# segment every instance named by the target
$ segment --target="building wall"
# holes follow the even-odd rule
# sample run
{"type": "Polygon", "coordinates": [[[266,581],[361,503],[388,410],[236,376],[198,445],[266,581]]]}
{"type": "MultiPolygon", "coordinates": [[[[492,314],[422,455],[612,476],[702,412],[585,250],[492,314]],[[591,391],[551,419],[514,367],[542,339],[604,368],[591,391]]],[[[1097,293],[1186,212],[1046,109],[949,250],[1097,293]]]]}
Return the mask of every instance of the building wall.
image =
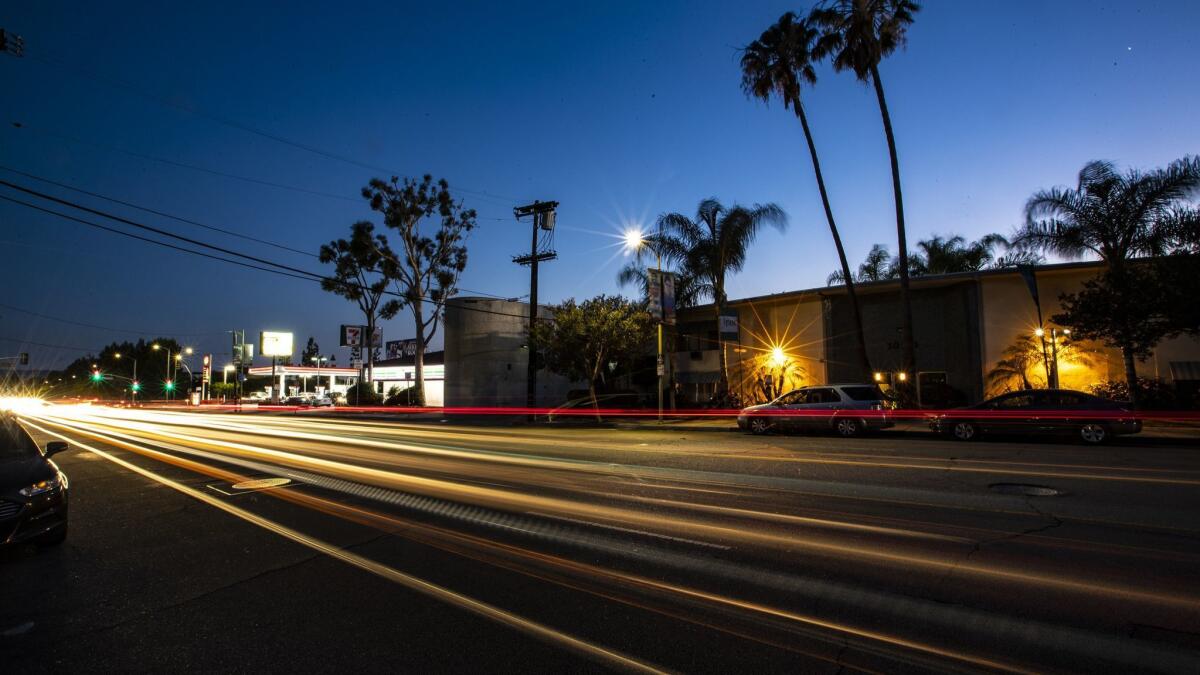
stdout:
{"type": "MultiPolygon", "coordinates": [[[[460,297],[446,303],[444,342],[445,356],[445,405],[455,407],[480,406],[522,406],[526,404],[528,352],[526,348],[529,303],[482,298],[460,297]]],[[[542,370],[538,372],[537,405],[551,407],[566,401],[568,391],[574,387],[563,377],[542,370]]],[[[550,317],[549,309],[541,307],[538,316],[550,317]]]]}
{"type": "MultiPolygon", "coordinates": [[[[1004,350],[1021,339],[1029,342],[1039,324],[1037,311],[1022,275],[1014,271],[915,278],[912,287],[914,330],[919,371],[916,379],[945,377],[947,404],[976,401],[1000,392],[1004,385],[989,381],[988,374],[1004,356],[1004,350]]],[[[741,345],[730,345],[730,378],[733,385],[753,385],[752,373],[762,374],[774,346],[782,347],[789,361],[804,369],[800,384],[862,381],[856,356],[851,305],[843,289],[829,288],[730,302],[739,311],[742,334],[741,345]]],[[[901,367],[901,306],[895,281],[858,286],[869,359],[873,369],[887,379],[896,377],[901,367]]],[[[680,311],[680,330],[698,337],[681,336],[675,356],[676,372],[684,390],[692,396],[711,394],[719,368],[719,352],[713,346],[715,331],[705,332],[715,316],[712,305],[680,311]]],[[[1080,340],[1069,345],[1065,337],[1058,368],[1061,387],[1084,390],[1103,381],[1124,378],[1120,351],[1080,340]],[[1086,357],[1072,361],[1072,348],[1086,357]]],[[[1036,274],[1045,327],[1054,326],[1050,318],[1061,310],[1059,295],[1076,291],[1099,271],[1096,264],[1040,267],[1036,274]]],[[[1196,372],[1200,358],[1200,339],[1182,337],[1163,341],[1150,359],[1137,364],[1139,375],[1171,381],[1173,362],[1179,371],[1196,372]]],[[[1035,386],[1045,386],[1045,370],[1039,350],[1027,376],[1035,386]]],[[[939,401],[927,400],[923,392],[922,403],[937,406],[939,401]]]]}

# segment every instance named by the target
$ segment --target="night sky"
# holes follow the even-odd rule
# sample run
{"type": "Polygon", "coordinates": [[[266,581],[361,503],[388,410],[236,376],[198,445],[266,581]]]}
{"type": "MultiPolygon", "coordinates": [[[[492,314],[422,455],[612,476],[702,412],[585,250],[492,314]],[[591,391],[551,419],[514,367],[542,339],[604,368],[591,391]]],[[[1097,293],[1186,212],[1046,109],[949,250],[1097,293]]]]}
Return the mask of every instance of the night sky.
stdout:
{"type": "MultiPolygon", "coordinates": [[[[528,273],[509,259],[528,247],[528,225],[514,222],[511,207],[540,198],[560,201],[555,260],[542,268],[541,298],[546,302],[618,291],[619,232],[669,211],[692,213],[699,199],[780,203],[791,217],[787,234],[765,233],[728,289],[733,298],[818,286],[837,265],[798,122],[779,105],[747,100],[739,89],[738,51],[787,9],[808,9],[788,2],[524,3],[322,3],[250,3],[121,3],[121,12],[77,2],[6,3],[0,10],[0,26],[25,37],[25,58],[0,55],[0,165],[314,254],[321,243],[346,234],[351,221],[375,216],[357,194],[370,177],[387,174],[445,177],[480,217],[461,288],[509,297],[528,293],[528,273]],[[296,188],[287,190],[135,157],[143,155],[296,188]]],[[[1200,90],[1195,81],[1200,2],[925,2],[906,48],[881,65],[899,145],[911,241],[933,234],[1010,232],[1026,198],[1038,188],[1070,183],[1086,160],[1106,159],[1148,169],[1200,150],[1200,90]]],[[[362,321],[355,307],[315,285],[166,250],[0,201],[1,268],[0,355],[30,350],[34,367],[55,367],[113,340],[172,334],[201,351],[228,352],[227,330],[293,330],[299,344],[313,334],[327,353],[335,351],[338,324],[362,321]],[[88,328],[34,315],[29,312],[104,327],[88,328]]],[[[872,90],[826,67],[806,99],[837,217],[854,264],[878,241],[895,250],[894,216],[885,142],[872,90]]],[[[64,190],[2,170],[1,178],[192,237],[298,267],[320,270],[315,257],[243,240],[64,190]]],[[[404,314],[385,325],[385,340],[412,337],[404,314]]]]}

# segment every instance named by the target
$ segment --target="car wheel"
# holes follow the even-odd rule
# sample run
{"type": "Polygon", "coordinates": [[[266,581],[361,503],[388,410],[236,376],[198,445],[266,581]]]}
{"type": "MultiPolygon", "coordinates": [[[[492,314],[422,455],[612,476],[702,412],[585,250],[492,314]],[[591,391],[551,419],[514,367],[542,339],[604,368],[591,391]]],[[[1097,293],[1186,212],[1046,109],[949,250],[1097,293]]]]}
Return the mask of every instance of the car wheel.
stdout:
{"type": "Polygon", "coordinates": [[[971,441],[976,439],[978,435],[978,429],[976,425],[970,422],[955,422],[951,431],[954,438],[960,441],[971,441]]]}
{"type": "Polygon", "coordinates": [[[845,437],[853,437],[858,435],[861,431],[861,425],[858,420],[851,418],[840,418],[835,423],[835,429],[840,436],[845,437]]]}
{"type": "Polygon", "coordinates": [[[768,433],[771,429],[771,425],[765,418],[752,418],[749,425],[750,429],[753,434],[760,435],[768,433]]]}
{"type": "Polygon", "coordinates": [[[1087,444],[1096,445],[1100,444],[1106,441],[1108,437],[1107,429],[1102,424],[1090,423],[1080,427],[1079,432],[1081,440],[1087,444]]]}

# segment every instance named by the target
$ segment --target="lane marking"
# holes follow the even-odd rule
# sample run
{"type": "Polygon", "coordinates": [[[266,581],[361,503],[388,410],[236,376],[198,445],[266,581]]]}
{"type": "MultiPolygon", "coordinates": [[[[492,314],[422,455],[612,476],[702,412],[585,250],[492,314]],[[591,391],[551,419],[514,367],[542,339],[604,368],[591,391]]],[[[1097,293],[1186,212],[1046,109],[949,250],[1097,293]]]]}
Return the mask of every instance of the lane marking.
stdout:
{"type": "Polygon", "coordinates": [[[708,542],[656,533],[580,519],[554,515],[533,511],[525,511],[529,515],[544,518],[570,522],[578,524],[636,534],[666,540],[691,544],[723,550],[731,550],[731,546],[716,544],[708,542]]]}
{"type": "MultiPolygon", "coordinates": [[[[590,643],[553,628],[416,577],[336,546],[235,506],[215,497],[126,461],[100,449],[29,422],[29,425],[49,435],[65,440],[108,460],[115,464],[285,538],[418,592],[588,657],[621,669],[649,673],[667,673],[657,667],[614,650],[590,643]]],[[[145,448],[149,453],[162,454],[150,448],[145,448]]]]}

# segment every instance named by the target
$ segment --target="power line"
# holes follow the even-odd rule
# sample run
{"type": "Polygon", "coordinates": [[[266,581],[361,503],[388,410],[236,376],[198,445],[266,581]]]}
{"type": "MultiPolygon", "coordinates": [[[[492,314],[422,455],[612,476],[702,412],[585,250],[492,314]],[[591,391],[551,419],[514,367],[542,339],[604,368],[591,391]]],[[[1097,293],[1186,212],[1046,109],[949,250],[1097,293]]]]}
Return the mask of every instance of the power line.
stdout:
{"type": "Polygon", "coordinates": [[[198,333],[176,333],[172,331],[149,331],[118,328],[80,322],[37,312],[8,304],[0,303],[0,307],[39,318],[77,326],[127,334],[140,335],[175,335],[185,337],[190,337],[223,334],[225,331],[198,333]]]}
{"type": "MultiPolygon", "coordinates": [[[[0,195],[0,199],[14,203],[45,213],[112,233],[182,252],[261,271],[304,280],[319,282],[329,277],[256,258],[251,258],[282,269],[275,269],[230,259],[152,239],[96,223],[4,195],[0,195]],[[297,274],[284,270],[291,270],[297,274]]],[[[223,249],[175,235],[99,211],[74,204],[68,201],[50,197],[46,197],[53,201],[146,229],[189,241],[199,245],[224,251],[223,249]]],[[[484,309],[462,305],[463,309],[496,315],[515,317],[525,319],[525,315],[484,309]]],[[[446,302],[420,297],[419,301],[437,306],[444,306],[446,302]]],[[[385,296],[404,297],[402,294],[391,291],[384,291],[385,296]]],[[[24,188],[17,188],[32,194],[41,194],[24,188]]],[[[347,286],[355,286],[337,280],[337,283],[347,286]]],[[[13,185],[4,181],[0,181],[2,185],[13,185]]]]}
{"type": "Polygon", "coordinates": [[[174,215],[119,199],[94,192],[42,177],[9,167],[0,164],[0,169],[42,182],[76,192],[181,222],[224,234],[307,256],[317,258],[316,254],[267,240],[254,237],[214,226],[208,225],[194,220],[174,215]]]}
{"type": "Polygon", "coordinates": [[[50,201],[138,228],[215,251],[300,274],[321,278],[321,275],[287,265],[266,260],[258,257],[240,253],[226,248],[210,244],[154,227],[138,223],[134,221],[85,206],[3,180],[0,180],[1,185],[50,201]]]}
{"type": "MultiPolygon", "coordinates": [[[[193,115],[258,136],[329,159],[358,167],[393,175],[404,175],[404,172],[361,161],[354,158],[304,143],[239,122],[235,120],[199,109],[182,105],[174,101],[149,93],[130,84],[106,77],[94,72],[88,72],[85,76],[68,64],[31,54],[30,58],[41,63],[67,71],[77,77],[93,80],[134,94],[157,104],[193,115]]],[[[458,191],[478,197],[510,202],[513,198],[458,186],[458,191]]]]}

